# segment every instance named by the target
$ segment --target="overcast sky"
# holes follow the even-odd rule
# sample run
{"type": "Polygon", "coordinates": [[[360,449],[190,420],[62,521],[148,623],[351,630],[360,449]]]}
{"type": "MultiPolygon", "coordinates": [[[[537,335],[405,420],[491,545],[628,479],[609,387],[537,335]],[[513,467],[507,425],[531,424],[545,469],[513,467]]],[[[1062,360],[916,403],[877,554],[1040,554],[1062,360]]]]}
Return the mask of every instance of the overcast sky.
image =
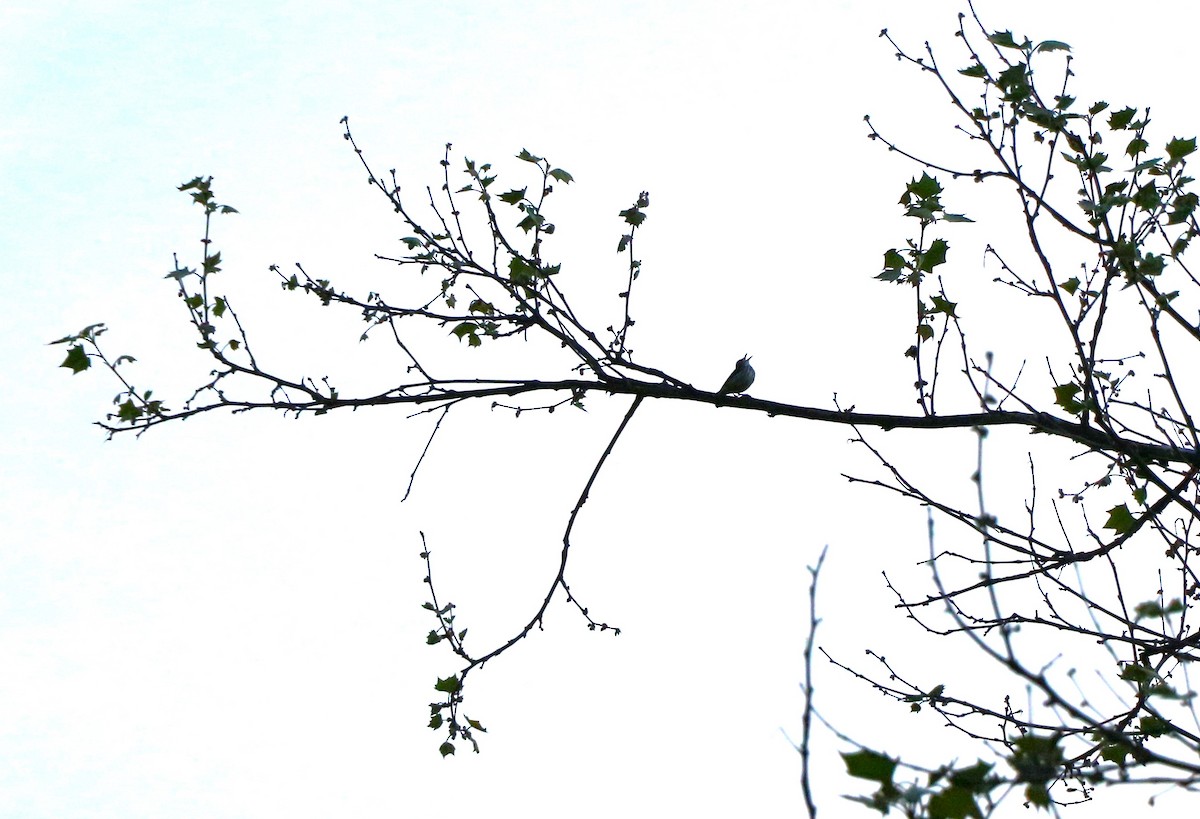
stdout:
{"type": "MultiPolygon", "coordinates": [[[[724,815],[800,815],[799,760],[781,731],[798,736],[808,566],[829,543],[821,642],[851,661],[869,647],[900,657],[916,634],[891,608],[879,570],[916,577],[925,546],[921,511],[848,487],[839,473],[868,466],[846,431],[698,406],[647,405],[630,428],[580,519],[572,584],[597,618],[622,626],[622,635],[593,634],[560,600],[542,631],[471,677],[466,712],[488,727],[480,753],[442,760],[427,722],[434,681],[458,670],[447,651],[427,646],[420,531],[430,540],[440,595],[455,602],[478,647],[511,634],[535,607],[552,575],[564,519],[628,401],[590,397],[587,412],[513,418],[480,406],[456,413],[404,506],[399,501],[430,421],[387,410],[301,419],[214,415],[109,442],[95,426],[119,387],[99,371],[72,376],[48,341],[103,320],[111,352],[136,355],[135,380],[169,398],[205,375],[166,271],[198,259],[202,215],[175,186],[197,175],[213,175],[218,198],[241,211],[216,223],[225,281],[275,361],[305,375],[374,376],[387,356],[356,344],[358,330],[279,292],[266,267],[301,262],[316,276],[394,276],[373,254],[395,254],[402,231],[341,136],[344,115],[376,169],[394,168],[411,188],[437,183],[444,143],[519,180],[521,147],[548,157],[577,180],[558,191],[556,251],[582,287],[610,296],[620,288],[619,212],[650,191],[633,341],[642,361],[714,389],[742,354],[755,355],[757,396],[828,408],[834,396],[863,410],[910,411],[912,373],[904,367],[911,306],[874,280],[882,252],[905,238],[895,203],[914,168],[865,138],[863,115],[907,139],[949,140],[948,106],[876,36],[883,27],[914,48],[927,39],[954,57],[955,2],[612,2],[5,2],[0,10],[0,255],[3,367],[0,384],[0,817],[273,817],[724,815]]],[[[1195,133],[1190,57],[1197,15],[1186,2],[1143,4],[1163,17],[1142,21],[1123,3],[983,2],[989,26],[1073,45],[1082,97],[1153,107],[1165,137],[1195,133]]],[[[919,722],[822,665],[818,704],[847,733],[900,752],[905,741],[954,744],[933,718],[919,722]]],[[[841,778],[836,739],[817,736],[818,795],[829,816],[853,810],[836,795],[867,789],[841,778]]],[[[963,486],[973,466],[965,432],[937,464],[963,486]]],[[[962,233],[962,246],[982,246],[988,235],[962,233]]]]}

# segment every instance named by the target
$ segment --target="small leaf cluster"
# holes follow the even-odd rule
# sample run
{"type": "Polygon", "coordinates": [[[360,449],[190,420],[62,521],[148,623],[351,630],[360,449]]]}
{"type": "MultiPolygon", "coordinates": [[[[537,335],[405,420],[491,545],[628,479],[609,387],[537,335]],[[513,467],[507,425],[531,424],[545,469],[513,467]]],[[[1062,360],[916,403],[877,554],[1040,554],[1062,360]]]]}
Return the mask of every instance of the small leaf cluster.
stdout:
{"type": "Polygon", "coordinates": [[[1024,795],[1028,803],[1040,808],[1049,808],[1051,804],[1050,786],[1063,775],[1065,762],[1059,736],[1041,735],[1030,732],[1014,739],[1010,743],[1011,753],[1007,760],[1016,773],[1018,782],[1025,783],[1024,795]]]}
{"type": "Polygon", "coordinates": [[[464,716],[460,719],[457,713],[462,701],[462,679],[458,676],[452,675],[446,678],[439,678],[434,685],[435,690],[446,696],[442,701],[430,703],[431,716],[428,726],[431,730],[438,731],[444,728],[447,732],[447,738],[440,744],[438,749],[441,756],[445,757],[456,753],[456,741],[464,741],[469,743],[476,754],[480,751],[478,743],[474,736],[473,731],[486,732],[486,728],[477,720],[464,716]]]}
{"type": "MultiPolygon", "coordinates": [[[[1165,143],[1162,155],[1150,156],[1146,129],[1150,122],[1149,111],[1127,106],[1113,111],[1108,101],[1096,101],[1084,111],[1076,110],[1077,99],[1063,92],[1046,101],[1034,84],[1033,60],[1036,54],[1071,51],[1066,43],[1050,39],[1035,45],[1027,38],[1018,41],[1009,30],[989,34],[988,43],[1014,55],[1003,60],[1001,69],[988,69],[979,55],[972,51],[972,64],[958,72],[983,83],[985,103],[970,112],[982,139],[993,140],[996,126],[1004,130],[1008,145],[1016,145],[1018,127],[1029,124],[1034,142],[1065,143],[1066,150],[1058,150],[1058,156],[1074,167],[1081,180],[1078,204],[1096,238],[1109,248],[1108,269],[1131,282],[1161,274],[1168,258],[1178,257],[1197,235],[1193,216],[1200,202],[1200,196],[1187,188],[1195,180],[1186,173],[1186,159],[1198,149],[1196,137],[1174,137],[1165,143]],[[1164,255],[1144,251],[1144,240],[1172,225],[1181,227],[1164,255]],[[1106,146],[1109,141],[1117,142],[1124,157],[1134,164],[1125,171],[1114,171],[1115,161],[1106,146]],[[992,89],[998,92],[994,108],[986,102],[992,89]]],[[[1063,285],[1073,296],[1080,283],[1074,278],[1063,285]]]]}
{"type": "Polygon", "coordinates": [[[980,761],[970,766],[958,768],[947,766],[928,772],[924,786],[915,782],[904,784],[895,782],[895,773],[901,761],[872,750],[865,749],[842,755],[849,775],[879,784],[877,790],[869,796],[845,797],[886,815],[895,807],[902,815],[916,819],[983,819],[985,808],[990,807],[990,793],[1005,783],[1001,777],[993,773],[993,765],[980,761]]]}
{"type": "MultiPolygon", "coordinates": [[[[940,222],[962,223],[974,221],[962,214],[947,212],[942,202],[943,186],[937,178],[925,172],[918,178],[912,178],[898,202],[904,207],[905,217],[917,220],[919,227],[917,236],[908,240],[905,249],[891,248],[884,253],[883,271],[875,277],[880,280],[913,287],[916,301],[916,343],[907,348],[905,356],[919,361],[922,343],[934,340],[935,322],[940,318],[945,326],[958,318],[957,303],[949,298],[941,287],[927,297],[921,290],[926,278],[947,262],[949,243],[943,238],[929,238],[930,228],[940,222]]],[[[924,401],[933,399],[924,391],[928,383],[919,369],[917,387],[924,401]]]]}
{"type": "Polygon", "coordinates": [[[942,186],[939,180],[926,172],[908,183],[898,203],[905,207],[905,216],[919,221],[922,238],[909,240],[905,249],[891,248],[885,252],[882,272],[876,276],[879,280],[901,284],[918,285],[939,266],[946,262],[949,245],[944,239],[938,238],[925,243],[924,234],[926,229],[939,221],[956,222],[973,222],[963,214],[947,213],[941,202],[942,186]]]}
{"type": "Polygon", "coordinates": [[[194,202],[204,208],[206,215],[216,213],[229,214],[238,213],[237,209],[227,205],[222,205],[216,201],[212,189],[213,176],[203,177],[198,176],[178,187],[181,192],[189,192],[194,202]]]}
{"type": "MultiPolygon", "coordinates": [[[[50,342],[51,345],[66,344],[71,344],[66,357],[59,366],[70,369],[74,375],[87,370],[92,366],[91,356],[86,352],[85,345],[95,348],[97,337],[108,330],[102,322],[90,325],[75,333],[50,342]]],[[[133,357],[123,356],[125,360],[133,361],[133,357]]]]}
{"type": "MultiPolygon", "coordinates": [[[[179,191],[189,194],[193,202],[201,206],[205,215],[204,254],[199,268],[184,267],[176,258],[173,268],[163,277],[174,280],[178,287],[178,293],[199,336],[197,347],[208,351],[227,366],[230,362],[224,357],[224,350],[236,351],[244,345],[244,338],[231,338],[222,345],[215,340],[216,326],[214,322],[232,312],[225,297],[209,295],[209,279],[221,271],[222,259],[221,252],[212,250],[209,230],[213,214],[238,214],[237,209],[217,202],[212,186],[212,177],[196,177],[178,186],[179,191]]],[[[77,374],[91,367],[93,359],[98,359],[117,376],[124,388],[113,400],[118,409],[106,417],[118,426],[103,425],[111,434],[122,426],[142,431],[170,417],[171,411],[158,399],[153,398],[153,390],[138,390],[117,370],[121,365],[137,361],[133,356],[123,354],[110,362],[96,340],[106,329],[103,324],[93,324],[77,333],[51,343],[72,343],[63,365],[77,374]]],[[[215,388],[216,383],[230,371],[214,372],[214,381],[196,392],[215,388]]]]}
{"type": "MultiPolygon", "coordinates": [[[[221,272],[223,260],[220,250],[212,250],[210,236],[211,218],[213,214],[237,214],[237,209],[217,202],[212,189],[212,177],[197,177],[177,187],[182,192],[189,192],[193,201],[204,208],[205,218],[204,254],[198,269],[181,266],[177,258],[173,269],[163,277],[175,280],[179,287],[179,296],[183,301],[200,336],[197,346],[202,349],[213,350],[218,349],[214,320],[223,317],[229,309],[228,301],[222,296],[209,296],[209,279],[221,272]],[[194,290],[189,287],[195,278],[194,290]]],[[[230,339],[226,345],[229,349],[238,350],[242,343],[237,339],[230,339]]]]}
{"type": "MultiPolygon", "coordinates": [[[[452,191],[448,175],[442,187],[450,206],[450,220],[442,218],[435,205],[443,230],[429,231],[409,216],[399,198],[399,186],[387,190],[396,210],[417,233],[401,239],[409,253],[395,261],[403,265],[419,265],[422,273],[433,267],[449,273],[441,282],[439,298],[451,313],[435,316],[450,327],[450,334],[472,347],[480,347],[485,340],[496,340],[522,332],[534,322],[540,306],[550,295],[547,291],[551,278],[561,271],[561,265],[542,261],[543,243],[557,228],[546,216],[546,199],[553,193],[555,183],[569,184],[575,180],[572,174],[524,148],[515,157],[534,166],[542,175],[538,184],[511,188],[501,193],[495,192],[499,175],[491,163],[465,158],[463,172],[468,178],[468,183],[452,191]],[[474,192],[487,214],[495,258],[504,262],[492,270],[477,262],[458,221],[461,214],[453,195],[474,192]],[[511,238],[494,207],[497,202],[518,211],[516,226],[528,240],[524,248],[511,238]],[[477,280],[486,278],[499,289],[485,295],[477,280]],[[459,304],[465,298],[467,311],[461,314],[459,304]]],[[[379,293],[372,293],[363,307],[364,319],[374,324],[387,323],[399,317],[379,293]]],[[[442,167],[449,170],[449,143],[442,167]]],[[[431,310],[408,311],[433,317],[431,310]]],[[[371,184],[382,185],[372,173],[371,184]]]]}
{"type": "Polygon", "coordinates": [[[623,357],[630,352],[626,346],[628,333],[636,323],[630,312],[632,288],[641,271],[642,261],[634,256],[634,242],[636,233],[647,218],[646,210],[649,206],[649,192],[642,191],[632,207],[619,211],[619,216],[629,227],[629,231],[621,236],[618,242],[617,253],[628,253],[628,278],[624,290],[617,295],[624,302],[624,317],[619,328],[609,325],[606,329],[612,337],[607,349],[611,355],[618,358],[623,357]]]}
{"type": "MultiPolygon", "coordinates": [[[[437,679],[434,689],[445,696],[442,700],[430,703],[430,720],[427,727],[435,731],[445,730],[448,734],[439,747],[439,753],[444,757],[456,753],[456,740],[470,743],[474,752],[478,753],[480,749],[474,735],[475,731],[486,733],[486,728],[477,720],[458,713],[463,701],[463,689],[470,666],[459,674],[437,679]]],[[[422,608],[433,613],[437,620],[438,626],[427,633],[426,644],[434,646],[446,641],[455,654],[465,659],[470,659],[463,643],[467,635],[467,628],[455,629],[455,606],[452,602],[440,605],[436,602],[431,577],[427,576],[425,580],[434,599],[423,604],[422,608]]],[[[421,556],[429,566],[429,554],[426,550],[421,556]]]]}
{"type": "Polygon", "coordinates": [[[137,362],[133,356],[123,354],[110,361],[96,339],[108,330],[102,322],[87,326],[78,332],[50,342],[51,345],[70,344],[67,355],[60,366],[71,370],[74,375],[91,368],[93,359],[97,359],[118,377],[124,388],[113,399],[113,403],[117,408],[117,412],[109,414],[108,419],[116,419],[123,423],[132,424],[143,418],[158,417],[169,411],[160,399],[153,399],[153,390],[137,390],[118,370],[123,364],[137,362]]]}

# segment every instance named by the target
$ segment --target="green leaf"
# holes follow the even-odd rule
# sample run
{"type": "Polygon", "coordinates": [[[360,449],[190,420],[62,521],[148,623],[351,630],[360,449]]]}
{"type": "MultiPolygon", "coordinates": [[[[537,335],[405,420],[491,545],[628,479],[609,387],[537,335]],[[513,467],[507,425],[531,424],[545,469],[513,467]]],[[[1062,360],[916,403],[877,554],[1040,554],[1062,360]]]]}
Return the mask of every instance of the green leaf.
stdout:
{"type": "Polygon", "coordinates": [[[206,181],[203,177],[197,176],[188,182],[178,186],[177,190],[181,191],[185,191],[202,188],[207,189],[212,178],[210,176],[206,181]]]}
{"type": "Polygon", "coordinates": [[[73,374],[77,374],[87,369],[91,366],[91,361],[81,345],[76,344],[70,348],[66,357],[59,366],[71,369],[73,374]]]}
{"type": "Polygon", "coordinates": [[[1026,800],[1037,807],[1044,808],[1049,808],[1051,801],[1048,789],[1044,783],[1031,783],[1026,786],[1024,793],[1026,800]]]}
{"type": "Polygon", "coordinates": [[[426,645],[435,645],[441,641],[442,637],[434,630],[430,630],[427,636],[426,641],[426,645]]]}
{"type": "Polygon", "coordinates": [[[1162,607],[1157,601],[1147,601],[1137,604],[1134,609],[1135,615],[1135,620],[1139,620],[1147,618],[1158,618],[1164,615],[1164,611],[1162,607]]]}
{"type": "Polygon", "coordinates": [[[1133,196],[1131,200],[1138,208],[1144,211],[1154,211],[1162,204],[1162,200],[1156,185],[1152,181],[1139,188],[1133,196]]]}
{"type": "Polygon", "coordinates": [[[982,814],[972,794],[965,789],[952,786],[932,795],[928,802],[928,816],[932,819],[982,819],[982,814]]]}
{"type": "MultiPolygon", "coordinates": [[[[1146,140],[1140,137],[1136,137],[1127,144],[1126,153],[1130,158],[1142,153],[1148,148],[1149,144],[1146,140]]],[[[1143,170],[1140,164],[1133,170],[1143,170]]],[[[1157,160],[1153,160],[1152,164],[1157,164],[1157,160]]]]}
{"type": "Polygon", "coordinates": [[[1124,109],[1111,113],[1108,119],[1108,125],[1110,129],[1117,130],[1125,129],[1129,124],[1137,112],[1135,108],[1127,107],[1124,109]]]}
{"type": "Polygon", "coordinates": [[[1156,276],[1161,274],[1165,268],[1166,264],[1166,258],[1160,255],[1151,253],[1147,253],[1140,261],[1138,265],[1138,273],[1143,276],[1156,276]]]}
{"type": "Polygon", "coordinates": [[[1065,291],[1070,295],[1075,295],[1081,283],[1079,277],[1072,277],[1071,279],[1059,284],[1059,287],[1065,291]]]}
{"type": "Polygon", "coordinates": [[[1011,31],[1007,30],[1002,32],[995,32],[987,37],[988,41],[993,44],[1002,47],[1016,49],[1021,48],[1015,41],[1011,31]]]}
{"type": "Polygon", "coordinates": [[[557,180],[568,184],[574,181],[572,175],[563,169],[555,168],[548,172],[550,176],[557,180]]]}
{"type": "Polygon", "coordinates": [[[1017,773],[1017,780],[1029,783],[1025,790],[1025,795],[1032,803],[1044,806],[1049,805],[1049,796],[1046,783],[1057,779],[1061,774],[1063,766],[1063,754],[1056,737],[1036,734],[1026,734],[1011,741],[1014,751],[1007,761],[1017,773]]]}
{"type": "Polygon", "coordinates": [[[1197,141],[1195,137],[1188,139],[1175,138],[1167,143],[1166,149],[1172,163],[1176,162],[1195,151],[1197,146],[1197,141]]]}
{"type": "Polygon", "coordinates": [[[532,154],[527,149],[522,149],[516,158],[525,161],[533,163],[537,163],[541,162],[543,158],[532,154]]]}
{"type": "Polygon", "coordinates": [[[455,746],[450,742],[448,741],[443,743],[439,748],[439,752],[443,758],[449,755],[455,754],[455,746]]]}
{"type": "Polygon", "coordinates": [[[639,226],[646,220],[646,214],[642,212],[637,206],[621,211],[619,214],[627,223],[633,226],[639,226]]]}
{"type": "Polygon", "coordinates": [[[418,237],[403,237],[400,241],[404,242],[409,250],[414,250],[423,246],[423,240],[418,237]]]}
{"type": "Polygon", "coordinates": [[[937,266],[945,263],[948,248],[948,244],[945,240],[939,239],[935,239],[930,245],[929,249],[921,255],[920,262],[917,269],[924,272],[930,272],[937,266]]]}
{"type": "Polygon", "coordinates": [[[498,196],[501,201],[511,205],[516,205],[526,197],[527,187],[519,190],[514,189],[498,196]]]}
{"type": "MultiPolygon", "coordinates": [[[[906,187],[906,196],[910,194],[922,199],[927,199],[936,196],[941,193],[943,189],[936,177],[930,176],[926,171],[921,178],[912,180],[906,187]]],[[[902,196],[901,203],[908,204],[908,199],[902,196]]]]}
{"type": "Polygon", "coordinates": [[[1109,103],[1102,101],[1098,101],[1091,106],[1088,111],[1089,115],[1095,116],[1109,107],[1109,103]]]}
{"type": "Polygon", "coordinates": [[[948,222],[964,222],[973,223],[974,220],[962,214],[947,213],[943,217],[944,220],[948,222]]]}
{"type": "Polygon", "coordinates": [[[213,310],[213,314],[217,317],[221,317],[226,312],[227,304],[225,300],[221,297],[215,297],[215,304],[213,310]]]}
{"type": "Polygon", "coordinates": [[[1064,42],[1053,40],[1042,41],[1036,48],[1034,52],[1070,51],[1071,47],[1064,42]]]}
{"type": "Polygon", "coordinates": [[[518,223],[518,226],[526,233],[541,226],[544,222],[544,217],[534,212],[529,212],[525,218],[518,223]]]}
{"type": "Polygon", "coordinates": [[[841,754],[847,766],[847,773],[854,777],[887,784],[892,782],[897,761],[886,756],[870,750],[862,750],[857,752],[841,754]]]}
{"type": "Polygon", "coordinates": [[[976,78],[987,78],[987,72],[983,65],[979,63],[977,63],[965,69],[960,69],[959,73],[965,76],[976,78]]]}
{"type": "Polygon", "coordinates": [[[949,301],[937,295],[930,297],[933,304],[933,313],[943,313],[951,317],[957,318],[955,311],[957,303],[949,301]]]}
{"type": "Polygon", "coordinates": [[[474,347],[480,346],[481,340],[478,335],[479,326],[472,322],[462,322],[452,330],[452,334],[456,335],[460,341],[466,336],[469,346],[474,347]]]}
{"type": "Polygon", "coordinates": [[[1081,387],[1077,384],[1071,383],[1054,387],[1053,391],[1055,396],[1055,404],[1061,407],[1069,413],[1073,415],[1080,415],[1085,409],[1085,405],[1075,397],[1081,392],[1081,387]]]}
{"type": "Polygon", "coordinates": [[[1101,757],[1104,761],[1115,763],[1123,766],[1131,750],[1128,746],[1114,743],[1105,745],[1101,750],[1101,757]]]}
{"type": "Polygon", "coordinates": [[[1155,674],[1154,670],[1146,666],[1135,663],[1128,663],[1122,667],[1119,675],[1120,679],[1142,685],[1150,682],[1155,678],[1155,674]]]}
{"type": "Polygon", "coordinates": [[[513,284],[524,286],[532,284],[537,272],[536,268],[529,264],[519,257],[514,256],[510,260],[509,264],[510,280],[513,284]]]}
{"type": "Polygon", "coordinates": [[[1171,731],[1171,725],[1161,718],[1153,715],[1147,715],[1139,718],[1139,728],[1147,737],[1156,737],[1161,736],[1171,731]]]}
{"type": "Polygon", "coordinates": [[[1098,152],[1092,156],[1084,159],[1081,163],[1077,163],[1081,168],[1098,173],[1108,172],[1113,170],[1104,164],[1108,158],[1108,154],[1103,152],[1098,152]]]}
{"type": "Polygon", "coordinates": [[[444,679],[439,678],[435,686],[435,690],[445,693],[457,693],[461,688],[460,679],[456,676],[452,676],[444,679]]]}
{"type": "Polygon", "coordinates": [[[1195,193],[1190,192],[1178,195],[1172,203],[1172,209],[1168,217],[1167,224],[1180,224],[1187,221],[1200,203],[1200,198],[1195,193]]]}
{"type": "Polygon", "coordinates": [[[967,789],[975,793],[985,793],[992,788],[997,780],[988,778],[994,766],[980,760],[974,765],[964,768],[955,770],[950,772],[950,780],[955,786],[967,789]]]}
{"type": "Polygon", "coordinates": [[[133,403],[131,399],[128,399],[119,406],[118,416],[121,421],[131,423],[141,416],[143,411],[133,403]]]}
{"type": "Polygon", "coordinates": [[[203,268],[205,275],[216,273],[220,271],[221,255],[220,251],[217,251],[203,260],[203,268]]]}
{"type": "Polygon", "coordinates": [[[1109,516],[1103,528],[1114,530],[1121,535],[1127,534],[1133,531],[1135,524],[1135,520],[1128,507],[1124,504],[1120,504],[1108,510],[1109,516]]]}
{"type": "Polygon", "coordinates": [[[1060,132],[1066,127],[1067,117],[1060,112],[1052,111],[1032,102],[1026,102],[1021,111],[1030,122],[1054,132],[1060,132]]]}
{"type": "Polygon", "coordinates": [[[1005,92],[1004,97],[1006,101],[1015,102],[1021,102],[1029,98],[1032,92],[1028,77],[1028,70],[1024,64],[1018,64],[1012,66],[1001,73],[997,78],[996,83],[998,87],[1005,92]]]}

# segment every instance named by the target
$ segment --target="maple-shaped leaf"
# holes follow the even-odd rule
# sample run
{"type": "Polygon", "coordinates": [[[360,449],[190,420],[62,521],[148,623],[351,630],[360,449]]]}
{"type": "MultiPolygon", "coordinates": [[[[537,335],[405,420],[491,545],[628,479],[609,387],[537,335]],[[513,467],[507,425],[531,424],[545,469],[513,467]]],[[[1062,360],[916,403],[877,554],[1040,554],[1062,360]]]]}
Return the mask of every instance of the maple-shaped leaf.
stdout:
{"type": "Polygon", "coordinates": [[[131,423],[143,414],[143,410],[134,404],[132,400],[128,399],[120,405],[118,415],[121,421],[131,423]]]}
{"type": "Polygon", "coordinates": [[[1120,504],[1108,510],[1109,516],[1103,528],[1111,529],[1122,535],[1127,534],[1133,530],[1136,521],[1128,508],[1125,504],[1120,504]]]}
{"type": "Polygon", "coordinates": [[[847,767],[847,773],[852,776],[882,783],[891,783],[893,776],[898,761],[884,755],[870,750],[863,750],[858,752],[841,754],[847,767]]]}
{"type": "Polygon", "coordinates": [[[87,369],[91,366],[91,362],[90,357],[86,354],[81,345],[76,344],[70,348],[66,357],[60,366],[70,368],[75,375],[87,369]]]}

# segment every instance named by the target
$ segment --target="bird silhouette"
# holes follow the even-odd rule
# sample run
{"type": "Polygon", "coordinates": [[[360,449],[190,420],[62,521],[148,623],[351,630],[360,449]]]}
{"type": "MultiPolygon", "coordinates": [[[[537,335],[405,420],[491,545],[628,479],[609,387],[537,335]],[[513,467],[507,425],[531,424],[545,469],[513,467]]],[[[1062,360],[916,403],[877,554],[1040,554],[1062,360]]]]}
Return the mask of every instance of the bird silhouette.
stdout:
{"type": "Polygon", "coordinates": [[[744,393],[753,383],[755,379],[755,369],[749,364],[751,356],[747,355],[738,361],[735,367],[717,393],[722,394],[744,393]]]}

